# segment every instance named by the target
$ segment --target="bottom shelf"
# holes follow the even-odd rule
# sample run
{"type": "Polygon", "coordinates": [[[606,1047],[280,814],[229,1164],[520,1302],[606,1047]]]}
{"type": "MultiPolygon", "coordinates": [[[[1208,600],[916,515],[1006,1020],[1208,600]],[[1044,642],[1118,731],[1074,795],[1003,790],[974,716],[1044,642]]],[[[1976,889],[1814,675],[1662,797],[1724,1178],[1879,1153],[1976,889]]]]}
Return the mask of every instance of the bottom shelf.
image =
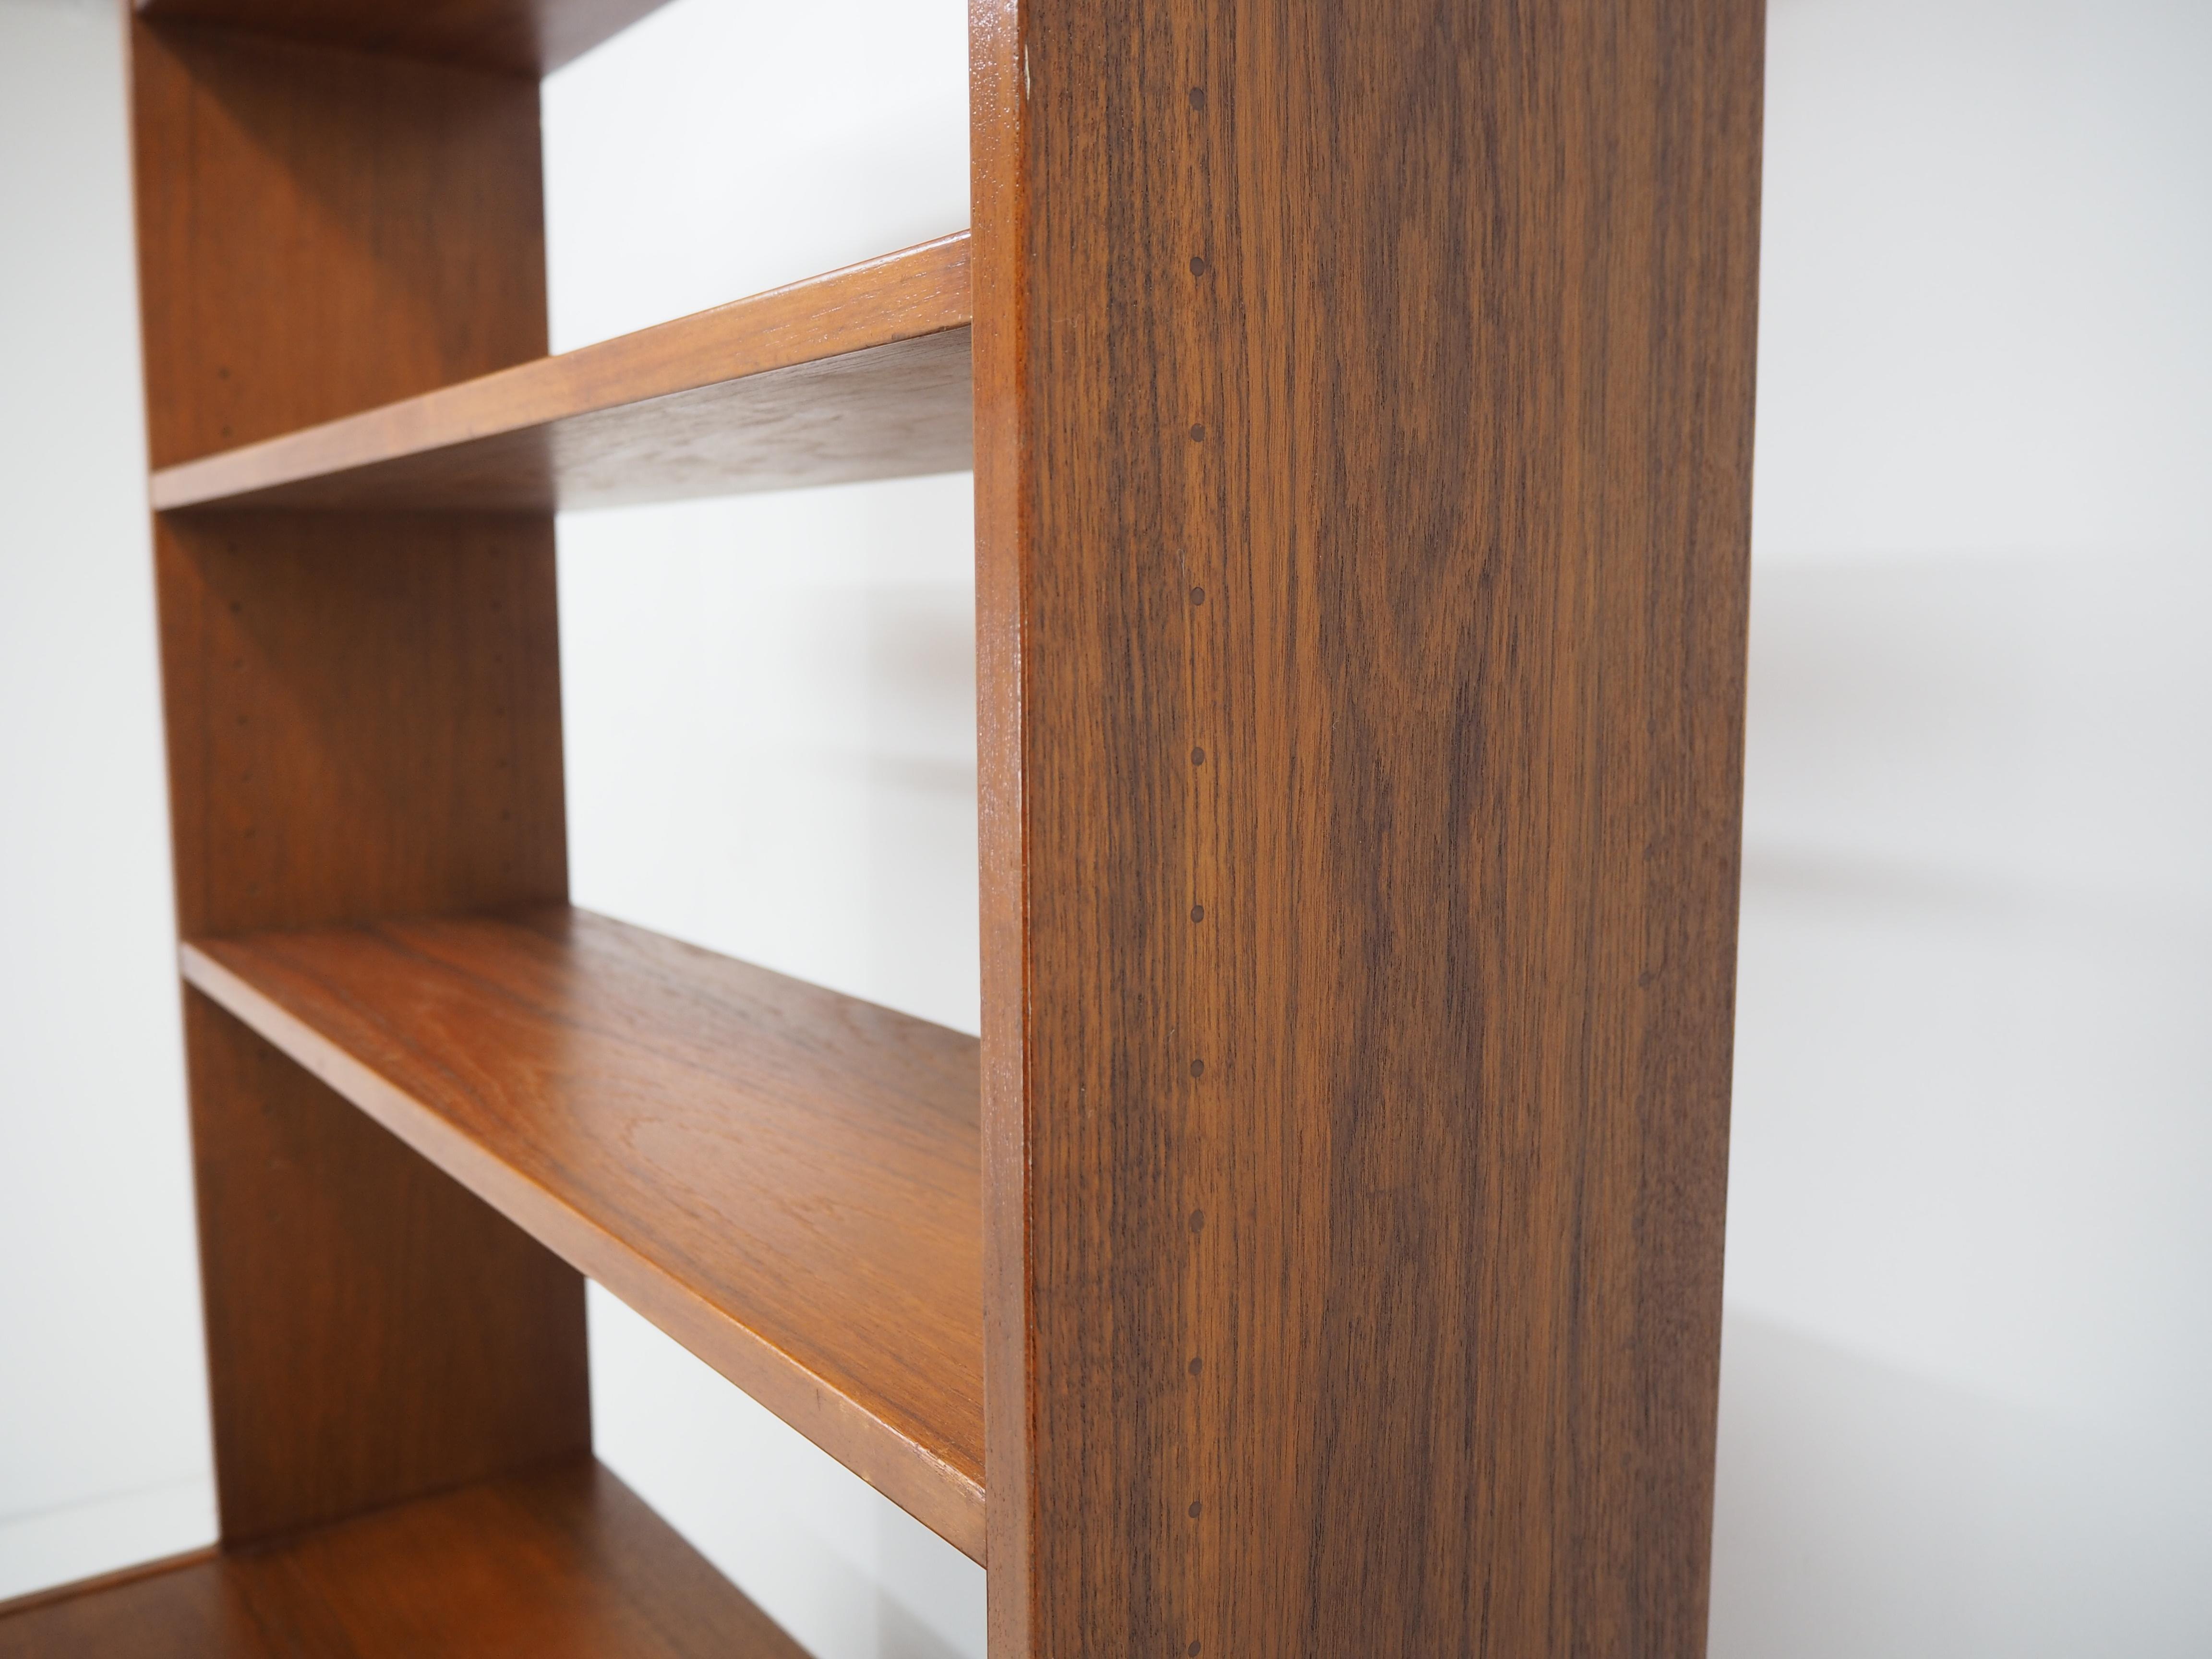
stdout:
{"type": "Polygon", "coordinates": [[[196,1558],[137,1577],[120,1577],[0,1606],[0,1659],[100,1656],[109,1659],[806,1659],[803,1650],[609,1471],[591,1459],[475,1486],[321,1528],[270,1545],[196,1558]]]}

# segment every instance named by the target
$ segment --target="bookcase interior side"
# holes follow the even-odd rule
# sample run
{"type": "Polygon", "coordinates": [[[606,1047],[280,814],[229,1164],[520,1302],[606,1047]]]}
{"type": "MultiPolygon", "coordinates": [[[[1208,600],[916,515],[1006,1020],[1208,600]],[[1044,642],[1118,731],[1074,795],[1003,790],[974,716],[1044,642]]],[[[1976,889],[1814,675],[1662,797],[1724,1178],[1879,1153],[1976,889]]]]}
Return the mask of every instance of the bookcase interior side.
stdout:
{"type": "MultiPolygon", "coordinates": [[[[179,933],[185,936],[566,896],[552,528],[547,515],[157,514],[155,538],[179,933]]],[[[131,76],[150,460],[160,467],[542,356],[545,330],[537,90],[534,81],[134,19],[131,76]]],[[[581,1282],[575,1273],[191,991],[186,1027],[219,1499],[227,1543],[275,1534],[584,1449],[589,1439],[581,1282]]]]}

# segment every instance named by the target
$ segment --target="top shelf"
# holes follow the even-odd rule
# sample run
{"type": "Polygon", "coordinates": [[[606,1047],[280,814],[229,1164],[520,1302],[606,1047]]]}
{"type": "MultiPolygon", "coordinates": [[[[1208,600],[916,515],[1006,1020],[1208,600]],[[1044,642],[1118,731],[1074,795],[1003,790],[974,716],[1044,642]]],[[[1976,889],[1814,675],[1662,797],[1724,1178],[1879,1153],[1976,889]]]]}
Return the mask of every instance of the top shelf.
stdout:
{"type": "Polygon", "coordinates": [[[435,4],[391,0],[137,0],[137,10],[150,21],[203,23],[303,41],[513,74],[542,77],[658,9],[665,0],[446,0],[435,4]]]}
{"type": "Polygon", "coordinates": [[[364,412],[155,471],[150,483],[154,507],[404,511],[538,511],[629,504],[965,470],[973,464],[969,233],[963,232],[662,325],[364,412]]]}

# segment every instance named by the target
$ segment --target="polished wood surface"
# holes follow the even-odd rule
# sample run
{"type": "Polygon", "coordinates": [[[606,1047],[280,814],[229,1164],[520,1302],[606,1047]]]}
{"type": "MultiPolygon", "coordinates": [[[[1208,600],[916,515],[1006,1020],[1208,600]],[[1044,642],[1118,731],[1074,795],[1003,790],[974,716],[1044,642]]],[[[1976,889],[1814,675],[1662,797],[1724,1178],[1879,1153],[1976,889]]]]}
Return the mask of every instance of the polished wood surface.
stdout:
{"type": "Polygon", "coordinates": [[[805,1659],[800,1648],[604,1468],[586,1458],[427,1498],[274,1542],[0,1607],[0,1659],[805,1659]]]}
{"type": "Polygon", "coordinates": [[[553,533],[544,517],[238,514],[161,515],[155,527],[178,910],[183,933],[194,934],[565,897],[566,850],[553,533]]]}
{"type": "Polygon", "coordinates": [[[186,992],[185,1022],[212,1424],[223,1536],[234,1543],[264,1538],[589,1448],[590,1430],[583,1288],[577,1273],[476,1196],[434,1169],[206,996],[186,992]]]}
{"type": "Polygon", "coordinates": [[[994,1654],[1377,1654],[1683,1659],[1703,1649],[1717,1377],[1739,818],[1762,34],[1759,0],[1628,0],[1591,9],[1437,0],[1326,8],[1270,0],[1030,0],[979,7],[975,233],[977,443],[988,970],[986,1012],[993,1415],[990,1522],[994,1654]]]}
{"type": "Polygon", "coordinates": [[[140,291],[150,465],[157,470],[542,357],[547,347],[538,88],[506,77],[188,27],[140,24],[131,29],[140,291]]]}
{"type": "MultiPolygon", "coordinates": [[[[552,530],[547,516],[294,516],[156,515],[154,535],[178,917],[185,933],[318,923],[359,915],[563,899],[566,870],[552,530]]],[[[536,88],[509,77],[138,21],[130,32],[149,453],[157,467],[543,356],[545,323],[536,88]]],[[[218,1497],[224,1539],[234,1545],[574,1453],[589,1443],[581,1279],[566,1265],[196,994],[186,995],[185,1030],[218,1497]]]]}
{"type": "Polygon", "coordinates": [[[965,1036],[584,912],[560,907],[496,916],[416,920],[192,942],[183,953],[191,981],[416,1150],[641,1312],[927,1524],[979,1559],[983,1547],[977,1044],[965,1036]]]}
{"type": "Polygon", "coordinates": [[[665,0],[135,0],[138,14],[151,20],[204,22],[252,33],[535,77],[550,73],[664,4],[665,0]]]}
{"type": "Polygon", "coordinates": [[[971,464],[968,235],[963,232],[823,276],[362,414],[155,472],[151,492],[157,509],[203,506],[507,510],[595,507],[961,470],[971,464]]]}

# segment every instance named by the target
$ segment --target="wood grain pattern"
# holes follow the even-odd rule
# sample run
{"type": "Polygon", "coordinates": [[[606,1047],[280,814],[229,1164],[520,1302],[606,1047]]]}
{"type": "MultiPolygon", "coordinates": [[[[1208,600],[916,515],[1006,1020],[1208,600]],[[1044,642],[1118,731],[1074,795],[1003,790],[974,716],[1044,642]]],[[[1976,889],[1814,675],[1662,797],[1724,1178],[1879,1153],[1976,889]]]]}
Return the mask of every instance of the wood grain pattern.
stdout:
{"type": "Polygon", "coordinates": [[[420,920],[193,942],[184,952],[189,979],[421,1153],[643,1314],[972,1557],[983,1554],[979,1163],[975,1042],[969,1037],[586,913],[560,907],[502,916],[420,920]]]}
{"type": "Polygon", "coordinates": [[[547,349],[538,89],[511,78],[189,27],[138,25],[131,32],[141,306],[151,466],[157,470],[542,357],[547,349]]]}
{"type": "Polygon", "coordinates": [[[544,517],[263,514],[161,515],[155,527],[178,907],[182,932],[191,934],[565,897],[567,876],[552,525],[544,517]]]}
{"type": "Polygon", "coordinates": [[[232,1544],[263,1539],[589,1448],[590,1429],[582,1284],[575,1272],[205,997],[187,992],[185,1021],[210,1397],[222,1537],[232,1544]]]}
{"type": "Polygon", "coordinates": [[[963,232],[825,276],[398,404],[156,472],[151,491],[157,509],[204,506],[551,511],[964,470],[971,462],[968,234],[963,232]]]}
{"type": "Polygon", "coordinates": [[[1693,1656],[1703,1649],[1715,1407],[1739,818],[1761,51],[1758,0],[1620,0],[1583,9],[1464,0],[1317,8],[1280,0],[1025,0],[976,12],[979,69],[976,243],[979,533],[988,836],[1021,874],[987,888],[994,965],[987,1024],[994,1311],[991,1462],[993,1580],[994,1657],[1089,1653],[1693,1656]]]}
{"type": "MultiPolygon", "coordinates": [[[[179,921],[185,932],[308,924],[363,914],[563,899],[566,873],[551,527],[549,517],[157,516],[154,532],[179,921]]],[[[139,21],[130,30],[149,447],[157,466],[542,356],[546,343],[536,89],[513,78],[139,21]]],[[[185,1027],[219,1500],[226,1542],[260,1538],[578,1450],[589,1442],[581,1282],[572,1270],[200,997],[187,995],[185,1027]]]]}
{"type": "Polygon", "coordinates": [[[248,1550],[232,1551],[119,1583],[98,1583],[0,1611],[0,1659],[458,1659],[511,1655],[538,1659],[805,1659],[804,1651],[605,1468],[586,1459],[428,1498],[248,1550]]]}

